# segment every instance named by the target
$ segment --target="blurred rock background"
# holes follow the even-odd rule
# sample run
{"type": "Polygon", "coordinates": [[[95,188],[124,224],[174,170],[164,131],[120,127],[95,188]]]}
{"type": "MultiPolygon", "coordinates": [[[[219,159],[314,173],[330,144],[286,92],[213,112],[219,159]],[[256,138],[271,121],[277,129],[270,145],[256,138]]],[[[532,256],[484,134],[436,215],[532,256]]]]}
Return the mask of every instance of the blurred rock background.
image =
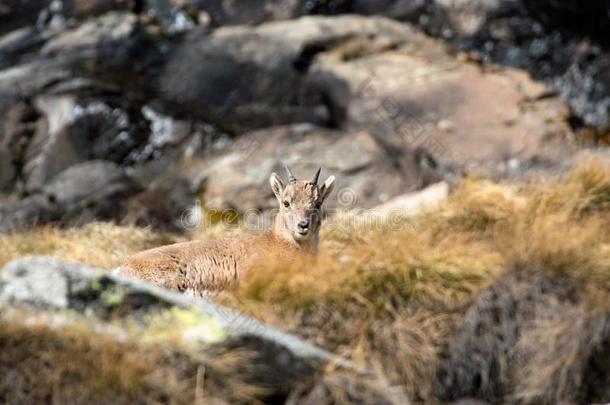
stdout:
{"type": "Polygon", "coordinates": [[[172,403],[405,404],[409,403],[498,404],[608,403],[610,399],[610,137],[610,5],[599,0],[0,0],[0,403],[172,403]],[[338,186],[328,205],[341,208],[322,228],[320,251],[314,263],[304,259],[289,266],[271,262],[247,275],[236,288],[204,302],[108,274],[134,252],[172,243],[260,230],[276,205],[267,178],[287,162],[298,177],[309,177],[322,165],[322,176],[336,175],[338,186]]]}
{"type": "Polygon", "coordinates": [[[178,230],[180,214],[199,200],[208,208],[244,210],[273,208],[273,199],[267,184],[268,175],[288,162],[299,176],[310,176],[318,165],[338,178],[340,187],[350,187],[358,198],[353,204],[367,208],[443,179],[452,181],[468,171],[508,179],[568,166],[579,147],[607,144],[610,125],[610,56],[608,52],[609,6],[606,1],[564,2],[537,0],[379,0],[211,0],[4,0],[0,8],[0,232],[19,230],[39,223],[81,224],[98,218],[178,230]]]}

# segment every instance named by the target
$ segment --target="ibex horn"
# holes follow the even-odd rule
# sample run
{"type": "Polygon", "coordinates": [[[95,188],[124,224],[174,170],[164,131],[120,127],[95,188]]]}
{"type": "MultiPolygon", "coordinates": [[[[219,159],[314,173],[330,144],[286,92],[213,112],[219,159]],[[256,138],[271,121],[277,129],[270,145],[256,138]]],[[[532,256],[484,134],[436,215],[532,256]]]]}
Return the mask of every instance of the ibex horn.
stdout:
{"type": "Polygon", "coordinates": [[[321,170],[321,167],[319,167],[313,178],[311,183],[314,185],[318,185],[317,184],[321,170]]]}
{"type": "Polygon", "coordinates": [[[285,168],[288,175],[288,183],[290,184],[294,184],[298,181],[297,180],[293,174],[287,164],[286,166],[285,164],[285,168]]]}

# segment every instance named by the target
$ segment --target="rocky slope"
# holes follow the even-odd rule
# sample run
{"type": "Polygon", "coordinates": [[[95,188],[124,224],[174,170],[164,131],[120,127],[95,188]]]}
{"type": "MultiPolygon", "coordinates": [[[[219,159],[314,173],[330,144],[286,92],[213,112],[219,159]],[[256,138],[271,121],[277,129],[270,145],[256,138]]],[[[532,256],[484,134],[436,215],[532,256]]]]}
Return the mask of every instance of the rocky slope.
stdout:
{"type": "MultiPolygon", "coordinates": [[[[605,134],[603,25],[587,31],[545,15],[565,15],[562,7],[540,8],[541,2],[497,1],[431,2],[409,1],[254,1],[92,0],[84,2],[35,0],[3,3],[0,14],[0,233],[48,222],[77,225],[96,217],[180,230],[179,216],[202,197],[205,207],[243,211],[269,208],[273,200],[265,182],[269,174],[289,162],[297,173],[308,173],[320,164],[354,192],[359,206],[370,207],[402,193],[473,171],[504,177],[538,168],[553,168],[571,157],[575,134],[585,128],[598,142],[605,134]],[[585,40],[591,38],[586,54],[596,53],[583,71],[578,58],[566,62],[568,55],[581,55],[573,45],[585,40]],[[479,66],[473,59],[506,64],[506,68],[479,66]],[[562,38],[570,39],[557,60],[553,54],[562,38]],[[518,28],[531,23],[540,30],[522,33],[518,28]],[[57,196],[53,184],[67,187],[66,196],[57,196]],[[530,71],[540,82],[536,82],[516,66],[530,71]]],[[[582,11],[584,17],[597,13],[594,1],[582,11]]]]}

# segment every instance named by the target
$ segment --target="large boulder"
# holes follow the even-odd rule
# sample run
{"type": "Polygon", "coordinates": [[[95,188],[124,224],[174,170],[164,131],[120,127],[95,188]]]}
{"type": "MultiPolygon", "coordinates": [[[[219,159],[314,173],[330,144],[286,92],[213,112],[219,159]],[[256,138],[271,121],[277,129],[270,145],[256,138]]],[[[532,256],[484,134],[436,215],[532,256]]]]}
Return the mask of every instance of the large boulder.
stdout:
{"type": "MultiPolygon", "coordinates": [[[[300,122],[308,122],[325,126],[343,124],[343,116],[329,96],[325,83],[320,81],[318,75],[308,73],[309,66],[318,53],[324,52],[349,38],[371,38],[390,46],[404,42],[411,31],[397,23],[381,18],[366,18],[355,16],[341,16],[332,19],[320,17],[308,17],[295,20],[269,23],[256,27],[237,26],[219,28],[209,35],[198,31],[191,32],[170,54],[160,81],[160,96],[164,101],[172,103],[175,110],[216,123],[227,130],[237,132],[269,126],[300,122]]],[[[341,80],[336,79],[333,87],[341,87],[341,80]]]]}
{"type": "Polygon", "coordinates": [[[121,198],[138,191],[138,186],[125,174],[124,170],[114,163],[105,161],[89,161],[71,167],[62,172],[43,188],[42,192],[49,200],[58,205],[67,213],[74,216],[86,211],[90,211],[101,214],[112,211],[112,207],[117,205],[121,198]]]}
{"type": "Polygon", "coordinates": [[[572,131],[566,123],[569,113],[563,101],[556,97],[549,97],[549,87],[534,81],[524,73],[513,69],[483,71],[477,66],[454,57],[440,44],[416,32],[411,32],[405,27],[405,36],[408,40],[397,46],[377,40],[350,40],[317,57],[309,68],[310,76],[319,77],[335,106],[335,110],[344,112],[344,128],[365,128],[396,147],[415,149],[423,148],[445,166],[479,168],[493,172],[500,170],[512,159],[528,161],[545,157],[550,146],[559,144],[550,141],[563,138],[572,131]],[[501,107],[490,100],[502,100],[501,107]]]}
{"type": "MultiPolygon", "coordinates": [[[[420,149],[447,167],[470,167],[501,174],[524,161],[543,160],[557,153],[568,153],[560,142],[571,130],[567,124],[568,110],[560,99],[548,96],[549,88],[533,81],[521,72],[509,69],[496,72],[483,72],[476,66],[455,58],[443,46],[408,27],[385,19],[353,16],[309,17],[291,21],[268,23],[255,27],[230,27],[217,30],[205,43],[216,42],[217,47],[236,56],[232,57],[241,62],[248,60],[257,64],[253,78],[245,79],[224,65],[217,81],[207,81],[207,75],[195,68],[192,79],[185,67],[183,75],[171,74],[179,82],[165,81],[167,87],[192,106],[209,98],[198,111],[205,112],[205,107],[213,105],[212,116],[220,117],[238,132],[254,127],[305,121],[346,129],[354,133],[364,130],[370,133],[387,148],[407,154],[420,149]],[[309,112],[320,111],[322,115],[293,115],[291,96],[284,89],[304,89],[297,83],[304,84],[307,94],[318,94],[313,99],[296,97],[299,112],[311,100],[309,112]],[[257,37],[257,43],[240,40],[245,34],[257,37]],[[503,109],[488,100],[503,99],[503,109]],[[216,87],[223,83],[229,87],[221,91],[216,87]],[[314,102],[318,95],[322,104],[314,102]]],[[[181,58],[181,64],[205,66],[208,62],[194,63],[192,59],[181,58]]],[[[409,190],[415,181],[397,192],[409,190]]],[[[384,174],[392,178],[392,171],[384,174]]]]}

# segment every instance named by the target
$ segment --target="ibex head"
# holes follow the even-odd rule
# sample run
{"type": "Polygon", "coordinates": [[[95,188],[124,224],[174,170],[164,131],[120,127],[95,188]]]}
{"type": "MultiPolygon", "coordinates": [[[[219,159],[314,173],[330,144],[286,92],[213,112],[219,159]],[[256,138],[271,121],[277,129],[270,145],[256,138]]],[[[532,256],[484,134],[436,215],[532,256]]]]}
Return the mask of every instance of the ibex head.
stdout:
{"type": "Polygon", "coordinates": [[[275,226],[274,230],[286,239],[300,246],[306,245],[315,249],[317,245],[322,216],[321,212],[322,204],[333,189],[334,176],[329,177],[322,185],[318,187],[318,181],[321,169],[316,172],[311,181],[298,181],[287,166],[288,182],[286,186],[276,173],[272,173],[270,177],[270,183],[273,191],[279,203],[279,211],[275,221],[275,226]]]}

